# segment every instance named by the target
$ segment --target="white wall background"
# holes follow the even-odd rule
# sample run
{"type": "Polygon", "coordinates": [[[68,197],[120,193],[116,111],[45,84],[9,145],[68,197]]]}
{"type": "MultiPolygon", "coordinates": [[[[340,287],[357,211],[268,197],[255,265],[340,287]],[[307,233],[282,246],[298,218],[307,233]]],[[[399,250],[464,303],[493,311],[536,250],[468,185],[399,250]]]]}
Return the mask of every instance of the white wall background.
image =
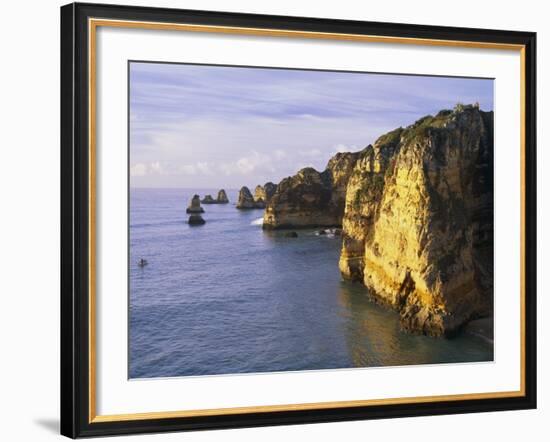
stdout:
{"type": "MultiPolygon", "coordinates": [[[[59,71],[59,7],[63,2],[56,0],[28,0],[3,4],[0,38],[0,294],[0,439],[11,441],[46,441],[58,438],[59,381],[59,71]]],[[[366,2],[343,0],[336,2],[317,2],[232,0],[142,1],[119,0],[127,4],[335,18],[538,31],[538,45],[539,245],[539,410],[312,425],[127,437],[123,440],[250,441],[365,439],[441,441],[488,440],[544,440],[550,433],[550,391],[547,373],[550,352],[546,340],[550,338],[550,322],[542,320],[549,303],[545,298],[544,263],[550,247],[543,223],[550,215],[543,192],[550,184],[550,174],[542,175],[548,154],[544,148],[550,141],[544,126],[548,116],[546,106],[550,101],[546,78],[549,74],[547,55],[550,47],[549,14],[544,2],[532,0],[519,2],[464,0],[447,4],[437,0],[366,2]]]]}

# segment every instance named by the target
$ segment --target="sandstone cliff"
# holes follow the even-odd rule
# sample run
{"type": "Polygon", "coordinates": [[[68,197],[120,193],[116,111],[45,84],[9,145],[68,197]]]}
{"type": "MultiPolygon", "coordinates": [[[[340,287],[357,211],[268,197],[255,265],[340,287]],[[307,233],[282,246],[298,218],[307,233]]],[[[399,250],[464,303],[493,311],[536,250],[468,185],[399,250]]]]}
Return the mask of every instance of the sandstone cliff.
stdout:
{"type": "Polygon", "coordinates": [[[220,189],[218,193],[217,198],[215,199],[209,194],[205,195],[205,196],[201,202],[203,204],[225,204],[229,202],[227,195],[224,189],[220,189]]]}
{"type": "Polygon", "coordinates": [[[248,187],[244,186],[239,191],[238,199],[236,207],[238,209],[262,209],[265,207],[265,203],[263,201],[257,202],[255,201],[253,196],[248,187]]]}
{"type": "Polygon", "coordinates": [[[220,189],[217,196],[217,203],[222,204],[230,203],[226,193],[224,189],[220,189]]]}
{"type": "Polygon", "coordinates": [[[188,224],[192,226],[201,225],[205,224],[205,221],[200,214],[191,214],[188,220],[188,224]]]}
{"type": "Polygon", "coordinates": [[[493,217],[493,112],[482,112],[475,106],[459,106],[453,111],[442,111],[434,117],[429,116],[404,129],[398,129],[383,136],[361,153],[348,180],[343,223],[343,245],[339,266],[344,277],[363,282],[374,296],[399,311],[403,328],[432,335],[452,334],[471,319],[489,314],[492,309],[493,217]]]}
{"type": "Polygon", "coordinates": [[[195,194],[191,200],[190,204],[189,205],[186,210],[187,213],[190,214],[204,213],[204,209],[201,206],[201,201],[199,195],[195,194]]]}
{"type": "Polygon", "coordinates": [[[346,207],[343,222],[343,229],[346,234],[343,237],[343,249],[340,260],[340,269],[344,277],[356,280],[363,280],[364,263],[362,258],[364,254],[365,243],[367,239],[371,242],[374,231],[372,227],[377,216],[385,184],[385,175],[387,167],[395,152],[400,140],[403,129],[399,128],[382,136],[372,145],[367,146],[358,160],[349,179],[346,194],[346,207]]]}
{"type": "Polygon", "coordinates": [[[265,208],[266,204],[266,197],[264,187],[260,185],[257,185],[254,194],[253,199],[257,207],[261,208],[265,208]]]}
{"type": "Polygon", "coordinates": [[[202,204],[216,204],[217,202],[217,201],[213,199],[213,197],[209,194],[207,194],[201,201],[202,204]]]}
{"type": "Polygon", "coordinates": [[[334,227],[341,226],[344,212],[347,183],[357,159],[361,156],[362,152],[356,153],[339,153],[330,159],[325,170],[321,172],[309,167],[301,170],[295,175],[284,179],[280,182],[268,203],[264,214],[263,229],[270,229],[320,227],[334,227]]]}
{"type": "Polygon", "coordinates": [[[258,204],[262,202],[265,204],[269,203],[276,190],[277,185],[271,182],[267,182],[264,186],[259,185],[255,188],[254,199],[258,204]]]}

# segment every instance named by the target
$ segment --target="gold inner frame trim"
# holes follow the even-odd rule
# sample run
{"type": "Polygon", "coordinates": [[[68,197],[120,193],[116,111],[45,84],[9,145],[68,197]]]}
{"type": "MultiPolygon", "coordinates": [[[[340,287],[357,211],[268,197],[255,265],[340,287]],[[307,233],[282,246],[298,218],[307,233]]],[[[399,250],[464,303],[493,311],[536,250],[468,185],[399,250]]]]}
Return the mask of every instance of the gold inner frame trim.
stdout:
{"type": "Polygon", "coordinates": [[[229,415],[264,412],[272,412],[357,407],[451,401],[525,397],[525,200],[525,131],[526,127],[525,114],[526,105],[525,54],[525,46],[520,44],[505,44],[499,43],[384,36],[271,29],[172,23],[146,22],[90,18],[88,22],[89,50],[89,80],[89,214],[89,344],[89,423],[93,423],[206,416],[229,415]],[[96,31],[99,26],[105,27],[229,34],[249,36],[284,37],[393,44],[405,44],[425,46],[435,46],[518,51],[520,55],[520,160],[521,174],[520,193],[521,197],[520,260],[520,390],[512,391],[394,398],[274,405],[251,406],[213,409],[205,409],[100,415],[96,415],[96,210],[96,31]]]}

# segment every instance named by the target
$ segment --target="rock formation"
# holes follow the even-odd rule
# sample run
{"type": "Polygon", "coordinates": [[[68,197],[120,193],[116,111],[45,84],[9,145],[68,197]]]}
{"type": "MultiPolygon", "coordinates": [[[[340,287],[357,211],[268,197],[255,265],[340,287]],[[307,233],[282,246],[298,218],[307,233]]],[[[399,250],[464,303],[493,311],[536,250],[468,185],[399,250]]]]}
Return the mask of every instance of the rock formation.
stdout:
{"type": "Polygon", "coordinates": [[[344,213],[347,183],[357,159],[361,156],[362,152],[355,153],[338,153],[329,160],[325,171],[319,172],[310,167],[300,170],[296,175],[283,179],[277,187],[266,207],[263,224],[264,229],[300,228],[315,227],[341,227],[344,213]]]}
{"type": "Polygon", "coordinates": [[[225,204],[229,202],[227,195],[224,189],[220,189],[218,193],[217,198],[215,199],[209,194],[205,195],[205,196],[201,202],[203,204],[225,204]]]}
{"type": "Polygon", "coordinates": [[[480,111],[477,106],[458,105],[454,111],[442,111],[435,116],[424,117],[405,129],[398,129],[383,136],[361,153],[348,180],[343,223],[343,245],[339,266],[343,277],[364,282],[373,296],[398,310],[404,329],[432,335],[451,335],[469,320],[490,314],[492,309],[493,223],[493,113],[480,111]]]}
{"type": "Polygon", "coordinates": [[[190,214],[204,213],[204,209],[201,207],[201,203],[199,195],[195,194],[192,199],[186,211],[189,215],[190,214]]]}
{"type": "Polygon", "coordinates": [[[270,203],[269,202],[273,196],[277,188],[277,184],[275,184],[272,182],[268,182],[264,184],[264,188],[265,198],[266,203],[270,203]]]}
{"type": "Polygon", "coordinates": [[[254,199],[257,203],[263,202],[264,204],[268,204],[275,192],[277,187],[277,185],[271,182],[267,182],[264,186],[259,185],[255,188],[254,199]]]}
{"type": "Polygon", "coordinates": [[[188,222],[189,225],[201,225],[205,224],[205,221],[200,214],[194,214],[190,215],[188,222]]]}
{"type": "Polygon", "coordinates": [[[210,194],[207,194],[201,201],[202,204],[216,204],[217,202],[218,201],[214,200],[210,194]]]}
{"type": "Polygon", "coordinates": [[[265,206],[264,201],[256,202],[249,189],[245,185],[240,189],[236,209],[263,209],[265,206]]]}
{"type": "Polygon", "coordinates": [[[356,164],[348,182],[345,213],[343,220],[343,229],[345,233],[343,240],[343,249],[340,260],[340,269],[344,277],[355,280],[363,280],[364,263],[362,259],[364,252],[364,247],[368,236],[373,234],[371,227],[378,213],[379,205],[384,188],[386,169],[399,143],[403,129],[399,128],[380,137],[373,146],[369,145],[363,152],[356,164]]]}
{"type": "Polygon", "coordinates": [[[222,204],[230,203],[226,193],[224,189],[220,189],[217,196],[217,203],[222,204]]]}
{"type": "Polygon", "coordinates": [[[265,193],[263,186],[259,185],[257,186],[256,186],[253,198],[255,203],[257,207],[265,208],[266,204],[265,193]]]}

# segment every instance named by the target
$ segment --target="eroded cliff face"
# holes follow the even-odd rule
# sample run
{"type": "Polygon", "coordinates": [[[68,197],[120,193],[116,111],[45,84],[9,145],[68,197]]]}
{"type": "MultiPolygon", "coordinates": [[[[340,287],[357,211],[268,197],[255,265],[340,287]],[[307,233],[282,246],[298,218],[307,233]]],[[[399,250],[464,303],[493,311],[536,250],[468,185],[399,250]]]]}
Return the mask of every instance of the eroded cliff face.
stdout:
{"type": "Polygon", "coordinates": [[[347,183],[355,164],[361,153],[339,153],[330,159],[325,170],[321,173],[311,167],[300,170],[296,175],[284,179],[280,182],[268,203],[264,214],[263,229],[270,229],[320,227],[332,227],[341,226],[344,212],[347,183]]]}
{"type": "Polygon", "coordinates": [[[228,198],[225,190],[224,189],[220,189],[218,192],[217,199],[217,203],[221,204],[225,204],[229,203],[229,199],[228,198]]]}
{"type": "Polygon", "coordinates": [[[245,210],[250,209],[262,209],[266,206],[263,201],[256,202],[254,198],[248,187],[244,186],[239,190],[238,200],[236,206],[237,209],[245,210]]]}
{"type": "Polygon", "coordinates": [[[196,194],[195,194],[191,200],[189,205],[186,210],[186,213],[191,214],[193,214],[204,213],[204,209],[201,207],[201,203],[200,196],[196,194]]]}
{"type": "Polygon", "coordinates": [[[226,193],[224,189],[220,189],[217,194],[217,198],[215,199],[209,194],[205,195],[205,196],[201,202],[203,204],[225,204],[229,203],[226,193]]]}
{"type": "Polygon", "coordinates": [[[344,278],[363,281],[364,271],[364,265],[363,261],[365,242],[371,242],[374,231],[372,227],[379,212],[381,198],[385,185],[385,176],[387,168],[398,146],[403,129],[399,128],[382,136],[372,145],[367,146],[356,163],[349,179],[346,191],[346,206],[343,221],[343,229],[346,233],[343,237],[343,247],[339,265],[344,278]]]}
{"type": "Polygon", "coordinates": [[[492,309],[493,217],[493,115],[472,106],[459,106],[453,111],[443,111],[434,117],[425,117],[409,127],[390,132],[365,149],[355,164],[347,185],[343,226],[343,245],[339,266],[344,277],[363,282],[374,296],[398,310],[405,329],[433,335],[451,334],[469,320],[489,314],[492,309]]]}
{"type": "Polygon", "coordinates": [[[254,196],[254,200],[258,203],[262,203],[266,204],[270,201],[276,190],[277,185],[271,182],[267,182],[264,186],[260,185],[256,186],[254,196]]]}

